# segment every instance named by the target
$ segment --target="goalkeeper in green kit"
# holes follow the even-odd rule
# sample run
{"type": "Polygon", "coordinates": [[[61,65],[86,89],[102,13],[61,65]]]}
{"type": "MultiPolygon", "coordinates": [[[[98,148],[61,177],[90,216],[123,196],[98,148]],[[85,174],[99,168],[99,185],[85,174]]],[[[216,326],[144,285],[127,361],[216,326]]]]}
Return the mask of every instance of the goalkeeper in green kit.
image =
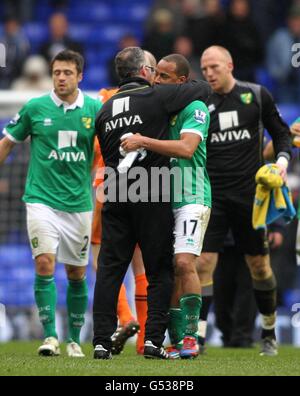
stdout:
{"type": "MultiPolygon", "coordinates": [[[[209,220],[211,208],[211,191],[209,178],[206,169],[206,142],[210,120],[210,116],[206,105],[200,101],[194,101],[170,120],[170,140],[164,141],[150,138],[137,134],[125,139],[121,145],[125,151],[133,151],[141,148],[171,157],[171,167],[174,175],[172,179],[172,202],[175,221],[174,233],[175,237],[175,266],[176,284],[171,304],[169,332],[172,345],[168,351],[171,358],[191,359],[197,357],[199,353],[198,336],[198,320],[201,308],[201,287],[196,268],[196,257],[200,255],[204,236],[209,220]]],[[[189,63],[183,56],[176,54],[164,57],[158,64],[156,74],[156,83],[165,84],[180,84],[187,82],[190,72],[189,63]]]]}
{"type": "Polygon", "coordinates": [[[84,61],[81,55],[75,52],[66,50],[58,54],[51,63],[54,90],[49,94],[29,101],[3,131],[4,137],[0,142],[0,164],[2,164],[15,145],[24,142],[29,136],[31,140],[31,156],[23,200],[26,204],[28,233],[35,264],[36,275],[34,289],[40,320],[43,326],[45,339],[38,351],[41,356],[56,356],[61,354],[56,330],[55,317],[57,295],[54,274],[56,260],[64,264],[68,280],[67,303],[69,333],[68,337],[67,354],[71,357],[84,357],[80,344],[80,333],[88,303],[88,294],[86,278],[86,267],[88,263],[89,254],[92,214],[91,172],[95,134],[94,123],[96,115],[101,106],[99,102],[83,94],[78,88],[83,76],[84,61]]]}

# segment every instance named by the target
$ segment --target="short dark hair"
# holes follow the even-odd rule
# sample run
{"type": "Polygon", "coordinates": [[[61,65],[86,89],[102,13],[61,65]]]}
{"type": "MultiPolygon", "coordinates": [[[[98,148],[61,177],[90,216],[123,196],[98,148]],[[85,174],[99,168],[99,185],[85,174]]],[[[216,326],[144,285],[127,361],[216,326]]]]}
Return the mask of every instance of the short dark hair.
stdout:
{"type": "Polygon", "coordinates": [[[145,55],[143,50],[139,47],[127,47],[118,53],[115,58],[115,64],[116,72],[120,79],[123,79],[139,75],[140,68],[145,64],[145,55]]]}
{"type": "Polygon", "coordinates": [[[171,63],[171,62],[175,64],[176,66],[176,74],[178,77],[183,76],[187,78],[189,77],[191,70],[189,61],[183,56],[179,54],[170,54],[170,55],[163,57],[162,60],[171,63]]]}
{"type": "Polygon", "coordinates": [[[51,71],[53,70],[53,66],[56,61],[63,61],[73,63],[77,66],[76,67],[78,74],[82,73],[84,68],[84,60],[83,56],[79,53],[74,51],[68,50],[64,50],[56,55],[52,60],[50,66],[51,71]]]}

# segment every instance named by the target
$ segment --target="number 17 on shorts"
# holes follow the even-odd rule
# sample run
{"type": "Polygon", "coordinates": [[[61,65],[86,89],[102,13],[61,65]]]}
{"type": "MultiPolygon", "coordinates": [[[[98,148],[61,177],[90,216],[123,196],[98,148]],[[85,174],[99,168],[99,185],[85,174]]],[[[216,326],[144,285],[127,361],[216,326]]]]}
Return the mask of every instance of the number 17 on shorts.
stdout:
{"type": "Polygon", "coordinates": [[[207,227],[210,215],[210,208],[199,204],[190,204],[174,210],[175,224],[174,232],[175,240],[175,254],[184,253],[194,254],[198,257],[201,253],[204,237],[207,227]]]}

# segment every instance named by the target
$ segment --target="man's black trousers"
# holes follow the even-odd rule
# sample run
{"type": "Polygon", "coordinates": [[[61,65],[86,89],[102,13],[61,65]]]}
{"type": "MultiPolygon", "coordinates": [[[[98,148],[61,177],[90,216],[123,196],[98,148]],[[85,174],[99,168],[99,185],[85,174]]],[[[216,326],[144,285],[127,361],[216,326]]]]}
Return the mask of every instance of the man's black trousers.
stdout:
{"type": "Polygon", "coordinates": [[[170,203],[105,203],[102,213],[102,227],[103,233],[100,254],[98,260],[98,267],[94,298],[94,306],[93,310],[94,320],[94,346],[100,344],[106,348],[111,349],[111,337],[117,326],[117,303],[120,288],[137,244],[141,247],[148,283],[148,315],[146,326],[145,339],[152,341],[154,345],[161,346],[164,339],[164,334],[167,326],[168,314],[173,286],[173,265],[172,261],[173,251],[173,215],[170,203]]]}
{"type": "Polygon", "coordinates": [[[216,319],[216,324],[223,334],[222,338],[224,346],[231,347],[250,347],[253,343],[253,336],[257,312],[257,308],[253,290],[252,279],[243,254],[238,251],[235,246],[225,246],[223,253],[220,254],[218,264],[214,274],[214,300],[216,319]]]}

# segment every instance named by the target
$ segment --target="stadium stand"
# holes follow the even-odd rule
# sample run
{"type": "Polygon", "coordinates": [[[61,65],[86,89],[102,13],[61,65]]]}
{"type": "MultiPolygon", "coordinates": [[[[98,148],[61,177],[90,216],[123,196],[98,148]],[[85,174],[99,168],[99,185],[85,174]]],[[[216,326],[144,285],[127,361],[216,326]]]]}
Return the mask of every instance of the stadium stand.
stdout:
{"type": "MultiPolygon", "coordinates": [[[[108,61],[118,49],[118,42],[123,35],[130,33],[134,35],[141,40],[143,37],[143,24],[151,6],[152,0],[132,0],[124,2],[114,0],[109,2],[90,0],[84,2],[80,1],[74,0],[71,7],[68,8],[66,15],[70,23],[70,34],[71,38],[84,44],[86,56],[86,77],[81,85],[83,89],[92,89],[96,90],[100,87],[109,85],[106,70],[106,65],[108,61]]],[[[52,12],[49,1],[38,2],[35,14],[35,20],[25,25],[24,30],[28,37],[32,46],[32,52],[36,52],[42,43],[48,36],[48,32],[47,21],[52,12]]]]}

